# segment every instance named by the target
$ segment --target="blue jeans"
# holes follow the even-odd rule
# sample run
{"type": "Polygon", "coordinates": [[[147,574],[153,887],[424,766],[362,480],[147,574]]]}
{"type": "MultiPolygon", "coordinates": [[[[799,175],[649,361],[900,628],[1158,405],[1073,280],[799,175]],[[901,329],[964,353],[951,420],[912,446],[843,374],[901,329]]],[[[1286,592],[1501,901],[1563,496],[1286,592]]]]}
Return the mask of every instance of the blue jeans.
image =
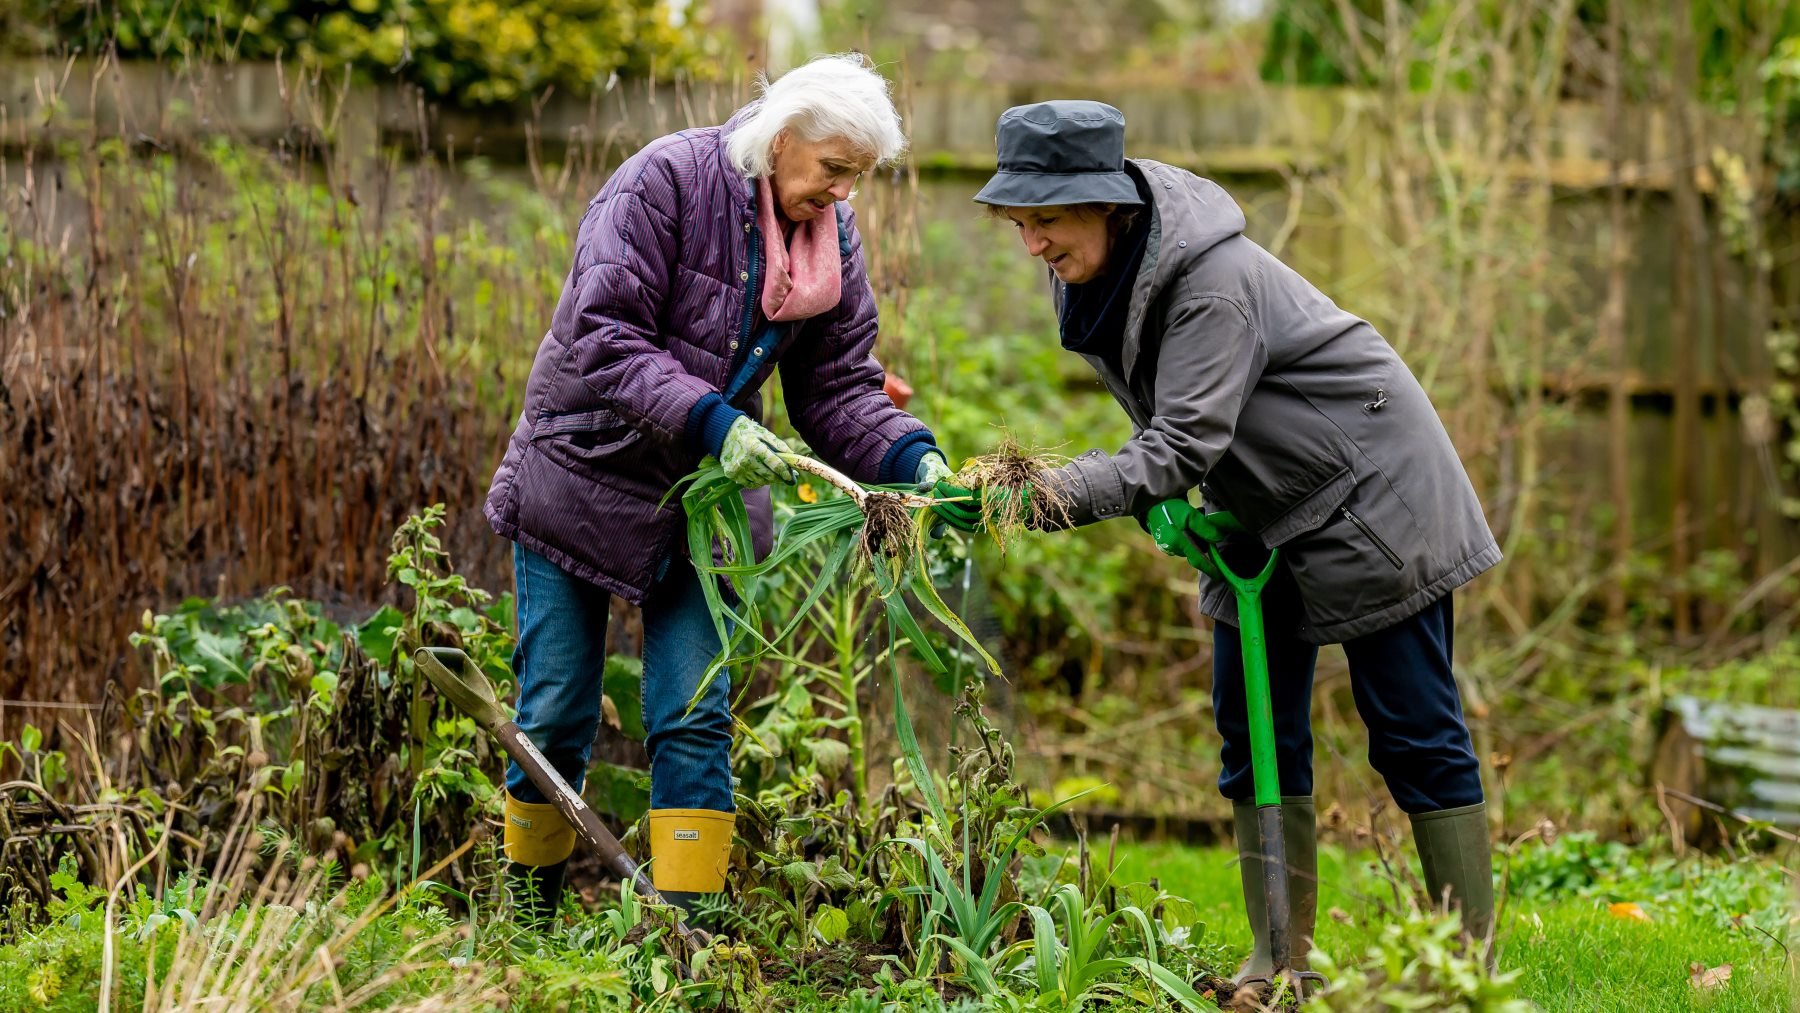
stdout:
{"type": "MultiPolygon", "coordinates": [[[[1370,763],[1383,777],[1398,806],[1409,815],[1469,805],[1484,800],[1478,759],[1473,752],[1451,666],[1453,614],[1451,597],[1447,594],[1417,614],[1384,629],[1344,642],[1354,702],[1368,730],[1370,763]]],[[[1298,589],[1286,568],[1279,566],[1263,593],[1270,687],[1281,795],[1312,795],[1311,695],[1318,648],[1295,636],[1301,605],[1298,589]]],[[[1218,622],[1214,632],[1213,693],[1216,725],[1222,737],[1220,793],[1234,801],[1254,796],[1240,630],[1218,622]]]]}
{"type": "MultiPolygon", "coordinates": [[[[651,807],[734,811],[729,753],[733,729],[728,672],[720,672],[689,714],[687,706],[720,645],[697,575],[685,558],[668,560],[642,609],[644,631],[642,709],[651,769],[651,807]]],[[[515,544],[514,555],[518,641],[512,662],[520,684],[517,722],[554,768],[579,791],[600,719],[610,593],[573,576],[540,555],[515,544]]],[[[514,798],[535,804],[547,801],[515,762],[508,767],[505,786],[514,798]]]]}

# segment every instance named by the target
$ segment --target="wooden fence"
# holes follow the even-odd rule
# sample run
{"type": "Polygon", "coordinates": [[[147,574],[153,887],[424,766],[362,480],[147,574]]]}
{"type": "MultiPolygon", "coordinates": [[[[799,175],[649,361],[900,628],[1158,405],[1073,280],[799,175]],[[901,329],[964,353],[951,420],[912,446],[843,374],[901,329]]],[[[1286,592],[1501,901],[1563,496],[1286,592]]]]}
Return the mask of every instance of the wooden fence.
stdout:
{"type": "MultiPolygon", "coordinates": [[[[1665,109],[1631,108],[1614,123],[1594,104],[1562,103],[1547,122],[1549,158],[1534,162],[1525,150],[1502,149],[1497,179],[1552,188],[1548,250],[1534,270],[1558,291],[1543,326],[1550,335],[1565,334],[1523,380],[1501,371],[1479,379],[1526,416],[1540,403],[1566,405],[1574,420],[1543,435],[1543,480],[1575,538],[1601,523],[1605,494],[1596,481],[1622,446],[1605,431],[1604,397],[1622,386],[1633,407],[1627,441],[1635,542],[1651,555],[1667,544],[1674,484],[1668,464],[1678,427],[1691,424],[1700,435],[1698,480],[1704,492],[1693,517],[1699,547],[1743,548],[1743,579],[1754,581],[1781,570],[1800,550],[1795,527],[1779,510],[1783,487],[1780,442],[1764,420],[1737,415],[1742,399],[1762,395],[1776,378],[1764,338],[1744,310],[1746,274],[1733,265],[1698,295],[1704,328],[1693,370],[1682,369],[1672,283],[1683,269],[1667,192],[1688,173],[1704,195],[1719,189],[1711,165],[1679,154],[1665,109]],[[1627,369],[1619,375],[1585,338],[1604,298],[1606,197],[1615,158],[1638,207],[1626,303],[1627,369]],[[1698,396],[1686,420],[1674,411],[1685,382],[1698,396]]],[[[0,172],[27,156],[55,162],[59,148],[95,137],[126,138],[146,150],[173,150],[214,134],[265,144],[306,136],[330,139],[366,173],[384,148],[432,150],[523,162],[587,158],[610,164],[661,132],[724,120],[747,96],[742,85],[665,85],[625,82],[584,99],[555,95],[527,110],[490,113],[428,108],[404,88],[303,81],[293,70],[254,64],[174,73],[155,66],[17,61],[0,64],[0,172]]],[[[1178,92],[1082,93],[1111,101],[1128,116],[1132,152],[1186,166],[1225,181],[1249,212],[1251,236],[1270,245],[1347,307],[1373,317],[1389,293],[1393,258],[1374,256],[1370,231],[1345,224],[1346,205],[1380,202],[1385,151],[1398,129],[1432,130],[1449,172],[1470,160],[1484,111],[1471,99],[1444,99],[1397,114],[1391,101],[1355,91],[1270,87],[1178,92]]],[[[912,140],[911,161],[928,189],[967,189],[993,165],[992,132],[997,113],[1012,104],[1068,94],[1058,89],[971,85],[901,87],[912,140]]],[[[1729,121],[1707,125],[1722,147],[1740,146],[1729,121]]],[[[1793,268],[1787,250],[1777,250],[1775,270],[1783,278],[1793,268]]],[[[1503,520],[1511,504],[1489,498],[1490,511],[1503,520]]]]}

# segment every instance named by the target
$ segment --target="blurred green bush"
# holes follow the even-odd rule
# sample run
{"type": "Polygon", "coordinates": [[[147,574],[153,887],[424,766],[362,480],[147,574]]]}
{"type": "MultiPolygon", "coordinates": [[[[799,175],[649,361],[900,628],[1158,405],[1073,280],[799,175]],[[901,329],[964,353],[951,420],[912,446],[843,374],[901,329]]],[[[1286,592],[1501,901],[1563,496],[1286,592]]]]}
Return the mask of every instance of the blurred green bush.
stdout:
{"type": "Polygon", "coordinates": [[[418,86],[435,99],[478,105],[520,101],[553,86],[581,93],[605,87],[612,75],[704,75],[719,62],[705,59],[710,43],[695,27],[675,24],[664,0],[350,0],[346,3],[293,0],[0,0],[0,50],[21,54],[65,52],[97,53],[112,45],[126,59],[288,59],[333,70],[348,67],[365,80],[398,79],[418,86]]]}

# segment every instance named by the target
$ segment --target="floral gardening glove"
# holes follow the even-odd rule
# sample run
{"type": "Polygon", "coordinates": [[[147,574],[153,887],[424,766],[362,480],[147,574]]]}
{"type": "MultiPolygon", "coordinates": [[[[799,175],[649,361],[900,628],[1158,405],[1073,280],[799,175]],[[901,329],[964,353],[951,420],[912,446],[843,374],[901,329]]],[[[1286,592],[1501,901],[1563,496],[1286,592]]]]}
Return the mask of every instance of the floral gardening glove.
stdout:
{"type": "MultiPolygon", "coordinates": [[[[941,452],[933,451],[927,453],[921,458],[916,471],[914,493],[921,495],[931,495],[938,484],[952,477],[953,473],[941,452]]],[[[933,513],[927,533],[931,539],[943,538],[947,531],[946,523],[942,518],[933,513]]]]}
{"type": "Polygon", "coordinates": [[[758,488],[778,481],[792,485],[797,479],[795,472],[779,455],[793,452],[780,438],[745,415],[733,423],[720,447],[719,462],[729,478],[745,488],[758,488]]]}
{"type": "Polygon", "coordinates": [[[923,455],[919,462],[915,477],[915,491],[921,493],[929,493],[938,482],[951,478],[953,473],[944,456],[940,452],[932,451],[923,455]]]}

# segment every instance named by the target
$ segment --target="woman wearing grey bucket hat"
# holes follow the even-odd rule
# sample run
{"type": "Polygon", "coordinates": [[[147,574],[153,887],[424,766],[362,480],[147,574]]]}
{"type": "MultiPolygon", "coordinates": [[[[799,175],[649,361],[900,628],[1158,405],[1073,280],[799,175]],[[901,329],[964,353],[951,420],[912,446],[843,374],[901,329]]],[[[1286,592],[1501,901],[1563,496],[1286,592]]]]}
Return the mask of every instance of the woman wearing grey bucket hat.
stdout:
{"type": "MultiPolygon", "coordinates": [[[[1341,642],[1350,664],[1352,695],[1369,732],[1371,761],[1412,823],[1428,887],[1461,908],[1466,931],[1484,941],[1493,926],[1490,848],[1481,779],[1452,674],[1452,591],[1496,563],[1501,554],[1455,449],[1424,390],[1384,338],[1243,234],[1246,219],[1231,196],[1215,183],[1173,166],[1124,156],[1124,117],[1099,101],[1054,101],[1009,108],[997,126],[998,170],[975,199],[1017,229],[1028,253],[1049,266],[1063,346],[1085,358],[1131,420],[1136,434],[1115,454],[1092,449],[1047,476],[1068,509],[1036,520],[1041,529],[1135,516],[1166,553],[1188,556],[1191,536],[1215,542],[1239,570],[1256,571],[1270,549],[1281,548],[1281,564],[1264,593],[1267,643],[1291,886],[1289,921],[1299,955],[1309,950],[1317,899],[1309,701],[1318,645],[1341,642]],[[1251,534],[1221,539],[1187,497],[1198,488],[1207,508],[1232,510],[1251,534]]],[[[1246,906],[1258,944],[1240,974],[1269,974],[1243,673],[1233,593],[1221,580],[1202,575],[1202,609],[1215,619],[1213,703],[1222,743],[1221,794],[1234,802],[1246,906]]],[[[933,508],[949,525],[972,531],[981,526],[980,492],[939,484],[938,495],[968,498],[933,508]]]]}

